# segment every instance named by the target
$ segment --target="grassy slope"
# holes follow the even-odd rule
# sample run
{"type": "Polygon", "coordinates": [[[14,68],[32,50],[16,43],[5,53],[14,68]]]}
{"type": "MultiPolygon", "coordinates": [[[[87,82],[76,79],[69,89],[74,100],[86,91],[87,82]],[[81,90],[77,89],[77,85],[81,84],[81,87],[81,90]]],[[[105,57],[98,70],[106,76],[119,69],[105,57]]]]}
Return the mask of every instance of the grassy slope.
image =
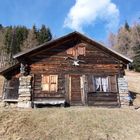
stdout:
{"type": "Polygon", "coordinates": [[[134,101],[134,106],[140,106],[140,73],[132,71],[126,71],[126,77],[125,75],[127,82],[128,80],[128,84],[129,90],[136,93],[136,99],[134,101]]]}
{"type": "Polygon", "coordinates": [[[126,71],[126,78],[128,82],[129,90],[140,94],[140,73],[132,71],[126,71]]]}
{"type": "Polygon", "coordinates": [[[55,108],[28,110],[0,110],[0,140],[17,140],[15,139],[22,140],[56,140],[54,139],[61,140],[72,140],[70,139],[77,140],[115,140],[140,140],[140,113],[139,111],[124,109],[109,109],[97,108],[81,107],[83,108],[77,107],[73,107],[69,108],[55,108]]]}

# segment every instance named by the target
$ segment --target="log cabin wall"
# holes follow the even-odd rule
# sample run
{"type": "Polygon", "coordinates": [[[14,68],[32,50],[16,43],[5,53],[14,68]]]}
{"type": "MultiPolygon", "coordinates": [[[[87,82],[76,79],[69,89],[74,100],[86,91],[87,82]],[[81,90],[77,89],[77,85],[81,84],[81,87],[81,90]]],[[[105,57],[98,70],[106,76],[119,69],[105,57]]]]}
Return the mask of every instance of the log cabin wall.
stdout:
{"type": "Polygon", "coordinates": [[[4,101],[9,101],[7,102],[12,101],[17,101],[19,96],[18,92],[19,88],[19,78],[20,76],[19,69],[15,70],[11,71],[13,72],[7,73],[8,74],[4,77],[6,77],[4,82],[3,93],[3,97],[4,101]]]}
{"type": "MultiPolygon", "coordinates": [[[[34,75],[34,84],[33,82],[34,87],[33,91],[34,95],[33,96],[33,100],[42,100],[55,98],[56,99],[62,99],[60,98],[66,99],[67,103],[70,100],[69,95],[69,77],[74,74],[79,74],[82,76],[86,76],[87,82],[87,90],[90,86],[90,82],[89,78],[92,76],[115,76],[115,77],[117,81],[117,77],[121,71],[120,69],[119,62],[113,57],[105,52],[101,50],[96,46],[89,44],[84,41],[81,40],[77,42],[72,41],[68,41],[65,43],[60,44],[62,45],[51,46],[54,47],[48,50],[44,50],[39,53],[32,55],[28,58],[30,61],[30,73],[34,75]],[[58,75],[58,88],[57,92],[53,93],[46,92],[42,91],[41,84],[41,79],[42,75],[58,75]],[[67,54],[67,50],[80,43],[84,43],[86,48],[85,49],[85,56],[79,55],[78,59],[85,61],[84,63],[80,62],[79,61],[80,66],[76,66],[72,65],[73,63],[71,59],[67,59],[69,55],[67,54]]],[[[103,94],[103,93],[98,94],[93,91],[86,90],[86,103],[89,105],[100,105],[100,104],[104,105],[111,101],[111,105],[114,103],[118,103],[118,96],[117,83],[118,82],[114,81],[116,83],[111,83],[112,85],[115,84],[116,88],[115,91],[111,90],[108,94],[104,95],[103,94]]]]}

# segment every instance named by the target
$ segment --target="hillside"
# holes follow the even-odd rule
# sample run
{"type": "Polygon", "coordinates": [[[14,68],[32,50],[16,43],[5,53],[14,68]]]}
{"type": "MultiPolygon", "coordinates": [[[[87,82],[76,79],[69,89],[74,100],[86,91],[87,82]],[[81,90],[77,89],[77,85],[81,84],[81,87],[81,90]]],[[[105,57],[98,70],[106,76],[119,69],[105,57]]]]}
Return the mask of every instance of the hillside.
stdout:
{"type": "Polygon", "coordinates": [[[128,86],[129,90],[130,91],[134,93],[134,97],[135,95],[136,97],[134,100],[134,106],[139,106],[140,108],[140,82],[139,84],[140,80],[140,73],[132,71],[126,71],[125,74],[126,72],[126,76],[125,77],[128,82],[128,86]]]}
{"type": "Polygon", "coordinates": [[[84,107],[72,107],[70,108],[51,108],[28,110],[9,110],[5,109],[0,111],[0,139],[3,140],[72,140],[110,140],[140,140],[140,122],[140,112],[135,110],[121,109],[106,109],[102,108],[84,107]]]}
{"type": "Polygon", "coordinates": [[[132,71],[125,71],[126,75],[126,79],[128,82],[129,90],[140,94],[140,88],[139,84],[140,80],[140,73],[132,71]]]}

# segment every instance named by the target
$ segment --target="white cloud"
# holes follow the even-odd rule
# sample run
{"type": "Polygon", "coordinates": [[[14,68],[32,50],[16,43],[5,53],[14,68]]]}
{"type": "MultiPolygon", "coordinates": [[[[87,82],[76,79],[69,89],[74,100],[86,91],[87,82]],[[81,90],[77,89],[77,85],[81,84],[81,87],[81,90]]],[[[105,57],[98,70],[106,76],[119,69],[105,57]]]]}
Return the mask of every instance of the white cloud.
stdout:
{"type": "Polygon", "coordinates": [[[74,6],[72,6],[70,10],[65,19],[64,23],[64,27],[67,27],[72,29],[75,30],[83,32],[83,26],[94,25],[98,19],[99,20],[106,22],[105,27],[110,30],[113,28],[117,27],[119,23],[119,10],[115,4],[110,1],[112,0],[76,0],[76,2],[74,6]]]}

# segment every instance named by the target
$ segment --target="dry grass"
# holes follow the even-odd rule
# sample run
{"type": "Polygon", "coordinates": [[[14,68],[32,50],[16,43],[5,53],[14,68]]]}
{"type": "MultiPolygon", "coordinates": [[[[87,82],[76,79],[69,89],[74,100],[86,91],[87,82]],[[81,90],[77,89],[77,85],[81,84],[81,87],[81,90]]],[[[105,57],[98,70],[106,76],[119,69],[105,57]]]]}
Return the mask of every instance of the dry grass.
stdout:
{"type": "Polygon", "coordinates": [[[126,71],[126,77],[125,75],[127,82],[128,80],[128,86],[129,90],[135,93],[136,93],[136,99],[134,101],[134,106],[140,106],[140,73],[132,71],[126,71]]]}
{"type": "Polygon", "coordinates": [[[129,90],[140,94],[140,73],[132,71],[126,71],[126,78],[128,82],[129,90]]]}
{"type": "Polygon", "coordinates": [[[140,112],[138,111],[127,109],[108,109],[100,108],[78,107],[73,107],[69,108],[48,108],[44,109],[26,110],[15,110],[5,109],[0,111],[0,140],[139,140],[140,138],[140,112]]]}

